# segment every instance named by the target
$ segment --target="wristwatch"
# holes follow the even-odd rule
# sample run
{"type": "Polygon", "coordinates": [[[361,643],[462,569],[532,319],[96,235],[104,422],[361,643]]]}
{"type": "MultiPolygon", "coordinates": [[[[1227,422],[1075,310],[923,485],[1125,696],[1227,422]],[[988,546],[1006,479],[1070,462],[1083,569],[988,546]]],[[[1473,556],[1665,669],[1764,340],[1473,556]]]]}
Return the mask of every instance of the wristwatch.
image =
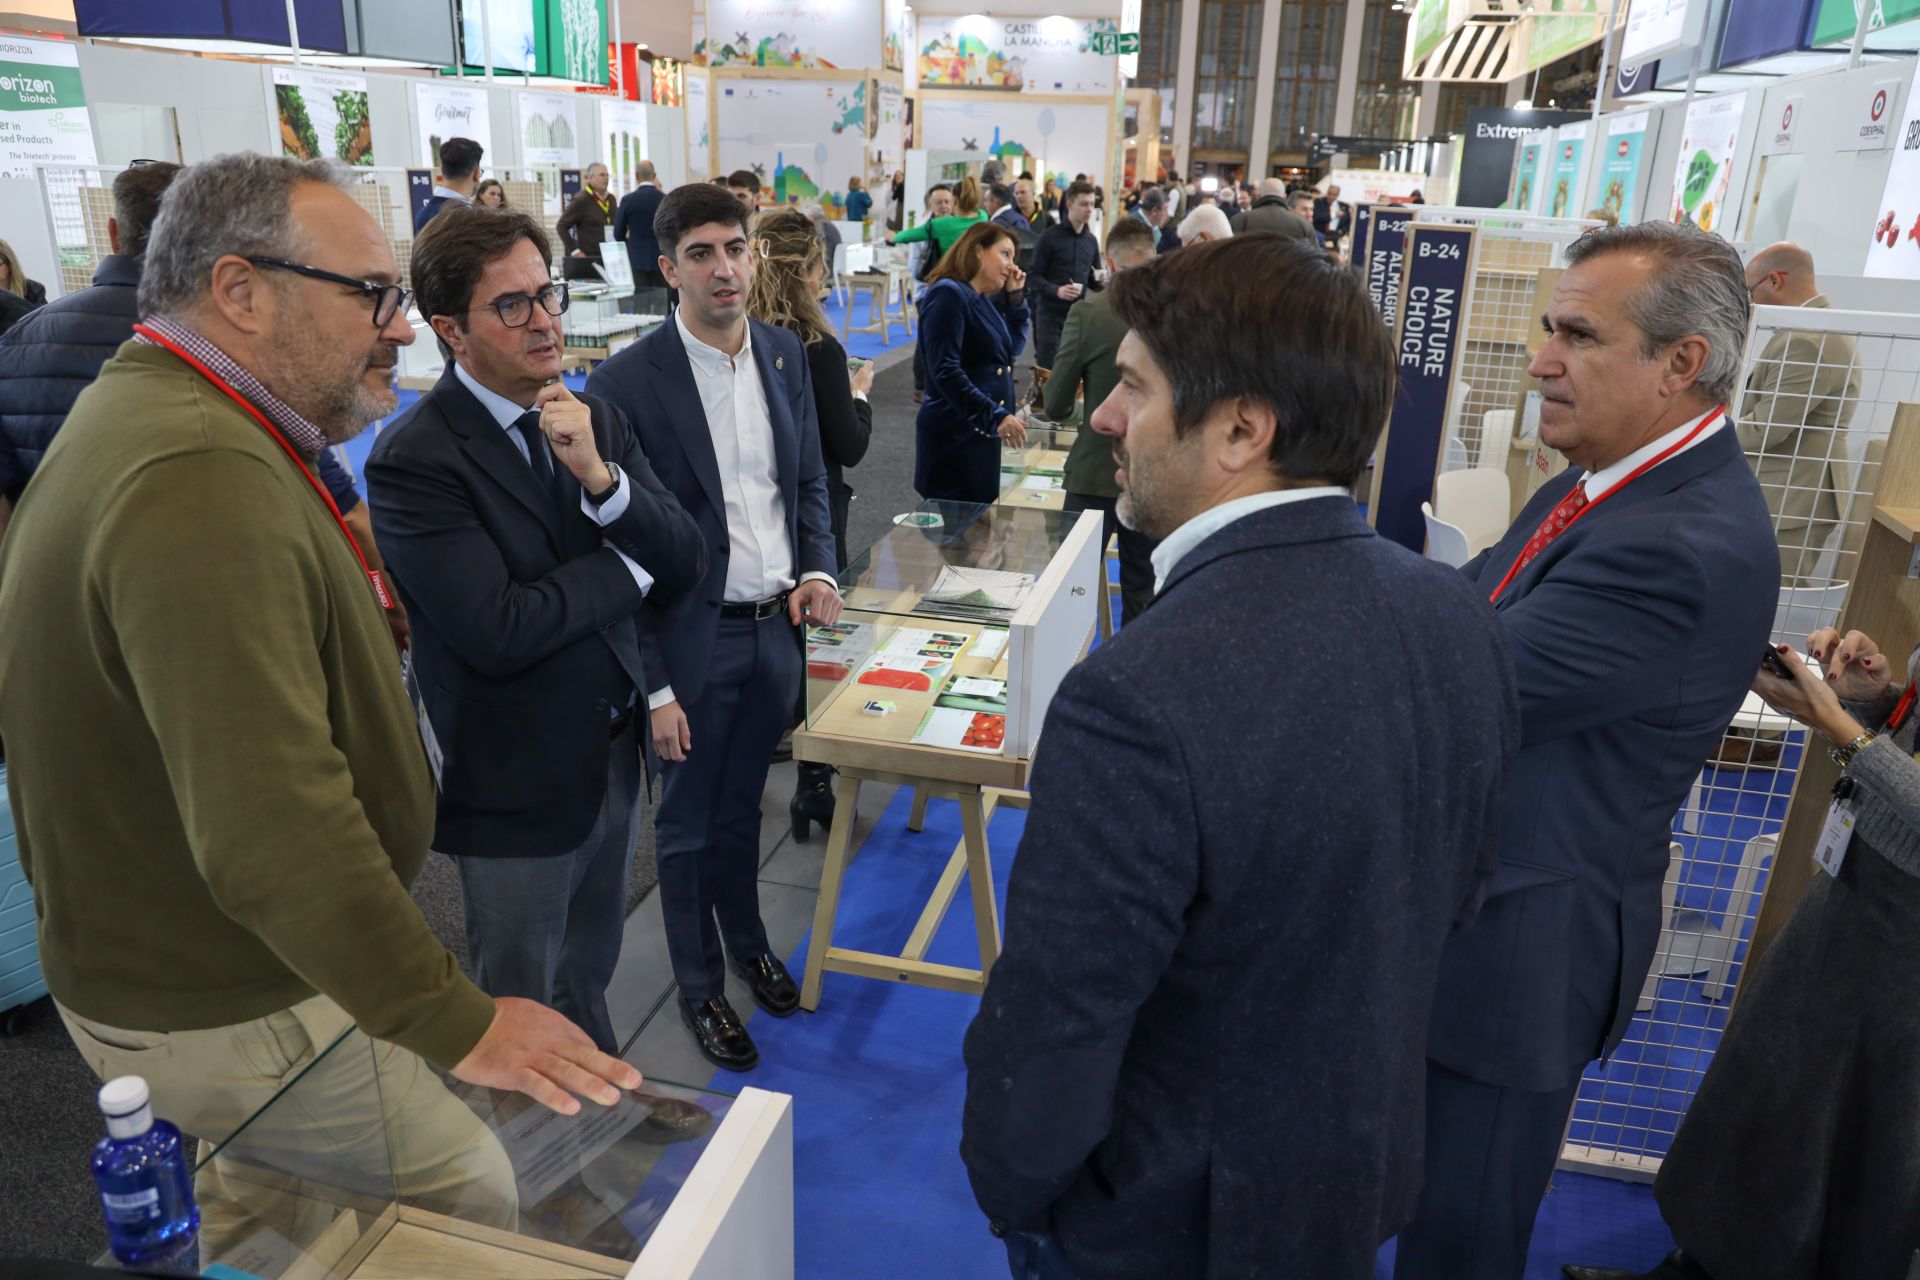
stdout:
{"type": "Polygon", "coordinates": [[[1834,763],[1844,769],[1849,766],[1860,751],[1873,741],[1876,735],[1870,731],[1864,731],[1849,742],[1843,745],[1830,747],[1827,752],[1834,763]]]}
{"type": "Polygon", "coordinates": [[[602,506],[619,492],[621,481],[621,472],[610,464],[602,462],[607,469],[611,482],[606,490],[598,494],[588,493],[587,498],[596,506],[602,506]]]}

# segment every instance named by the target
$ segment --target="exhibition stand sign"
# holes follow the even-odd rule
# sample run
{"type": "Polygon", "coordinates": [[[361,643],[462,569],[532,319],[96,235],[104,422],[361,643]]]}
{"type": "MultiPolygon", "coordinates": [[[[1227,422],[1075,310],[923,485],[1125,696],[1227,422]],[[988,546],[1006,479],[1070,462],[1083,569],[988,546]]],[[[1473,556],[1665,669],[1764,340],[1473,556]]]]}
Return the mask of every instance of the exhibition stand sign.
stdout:
{"type": "Polygon", "coordinates": [[[1776,118],[1762,128],[1757,149],[1760,155],[1791,154],[1799,123],[1804,115],[1802,95],[1795,95],[1784,100],[1776,118]]]}
{"type": "Polygon", "coordinates": [[[719,79],[717,168],[724,170],[748,169],[760,176],[764,195],[775,204],[820,204],[834,218],[845,205],[848,178],[865,174],[867,80],[780,79],[723,77],[719,79]]]}
{"type": "Polygon", "coordinates": [[[1675,223],[1689,222],[1703,230],[1728,233],[1733,221],[1727,202],[1732,192],[1733,167],[1746,92],[1693,101],[1687,110],[1683,141],[1676,163],[1668,220],[1675,223]]]}
{"type": "Polygon", "coordinates": [[[1644,111],[1610,118],[1599,177],[1600,189],[1600,206],[1612,212],[1623,223],[1636,221],[1638,212],[1637,197],[1650,113],[1644,111]]]}
{"type": "Polygon", "coordinates": [[[706,0],[704,33],[696,32],[694,62],[714,67],[785,69],[862,69],[884,65],[882,17],[871,3],[821,3],[817,0],[706,0]]]}
{"type": "Polygon", "coordinates": [[[1361,202],[1353,206],[1353,229],[1349,249],[1350,261],[1360,273],[1362,279],[1366,279],[1366,265],[1369,260],[1368,251],[1372,227],[1374,207],[1371,203],[1361,202]]]}
{"type": "Polygon", "coordinates": [[[1812,0],[1727,0],[1724,29],[1715,67],[1731,68],[1798,49],[1801,36],[1809,20],[1812,0]]]}
{"type": "Polygon", "coordinates": [[[1119,32],[1116,21],[1104,18],[1083,19],[1063,17],[994,17],[972,14],[960,17],[920,17],[917,76],[922,86],[1001,89],[1053,94],[1112,94],[1116,86],[1115,57],[1094,52],[1094,35],[1119,32]]]}
{"type": "Polygon", "coordinates": [[[410,225],[417,223],[419,216],[432,196],[437,169],[408,168],[406,172],[410,225]]]}
{"type": "Polygon", "coordinates": [[[1404,264],[1404,257],[1408,227],[1413,223],[1415,214],[1411,209],[1381,206],[1374,209],[1366,251],[1366,279],[1369,296],[1389,329],[1396,326],[1404,264]]]}
{"type": "Polygon", "coordinates": [[[1538,130],[1525,135],[1520,145],[1507,207],[1519,212],[1534,212],[1540,197],[1540,189],[1545,180],[1545,167],[1552,148],[1553,130],[1538,130]]]}
{"type": "Polygon", "coordinates": [[[577,104],[581,101],[571,94],[549,94],[523,91],[516,94],[516,106],[524,164],[533,167],[571,167],[579,164],[577,104]]]}
{"type": "Polygon", "coordinates": [[[1406,233],[1406,265],[1395,333],[1398,386],[1389,421],[1378,450],[1368,514],[1378,533],[1417,552],[1424,550],[1426,534],[1421,504],[1430,500],[1443,449],[1465,327],[1464,317],[1477,231],[1472,227],[1416,223],[1406,233]]]}
{"type": "Polygon", "coordinates": [[[635,184],[634,172],[637,165],[648,156],[646,110],[640,103],[617,99],[604,99],[599,103],[601,144],[597,158],[609,165],[611,192],[616,199],[632,190],[635,184]]]}
{"type": "Polygon", "coordinates": [[[1517,184],[1515,165],[1516,144],[1528,144],[1543,126],[1572,123],[1582,118],[1581,113],[1512,108],[1473,108],[1468,112],[1466,133],[1459,150],[1460,165],[1453,203],[1461,206],[1488,208],[1511,203],[1517,184]]]}
{"type": "Polygon", "coordinates": [[[435,81],[416,85],[417,141],[416,161],[439,171],[441,145],[447,138],[462,137],[479,143],[485,152],[485,162],[500,168],[491,133],[488,95],[486,90],[435,81]]]}
{"type": "Polygon", "coordinates": [[[97,157],[91,123],[86,107],[75,45],[62,41],[34,40],[0,34],[0,178],[33,178],[35,165],[94,165],[97,157]]]}
{"type": "Polygon", "coordinates": [[[705,73],[687,74],[685,81],[686,123],[688,136],[687,149],[689,172],[698,180],[711,173],[711,158],[709,80],[705,73]]]}
{"type": "Polygon", "coordinates": [[[363,76],[297,68],[269,68],[270,85],[280,153],[302,160],[334,159],[350,166],[372,166],[377,163],[368,100],[368,80],[363,76]]]}
{"type": "Polygon", "coordinates": [[[1115,113],[1110,105],[1093,103],[1050,103],[1003,95],[959,97],[931,97],[923,94],[918,101],[922,146],[929,151],[968,151],[1008,160],[1010,167],[1031,156],[1040,162],[1029,167],[1064,186],[1074,172],[1103,173],[1115,113]]]}
{"type": "Polygon", "coordinates": [[[1897,78],[1874,83],[1865,90],[1852,90],[1847,108],[1851,116],[1835,145],[1839,151],[1872,151],[1885,149],[1893,136],[1896,122],[1899,118],[1897,110],[1901,84],[1897,78]]]}
{"type": "Polygon", "coordinates": [[[1630,66],[1639,65],[1669,53],[1696,48],[1701,43],[1709,7],[1708,0],[1631,0],[1620,50],[1621,62],[1630,66]]]}
{"type": "Polygon", "coordinates": [[[1564,126],[1557,131],[1554,146],[1548,212],[1551,217],[1578,217],[1582,211],[1578,208],[1583,195],[1581,179],[1588,122],[1564,126]]]}
{"type": "MultiPolygon", "coordinates": [[[[1910,89],[1896,134],[1897,141],[1880,201],[1873,215],[1872,236],[1863,272],[1868,277],[1920,280],[1920,96],[1910,89]]],[[[1916,74],[1920,74],[1920,64],[1916,64],[1916,74]]]]}

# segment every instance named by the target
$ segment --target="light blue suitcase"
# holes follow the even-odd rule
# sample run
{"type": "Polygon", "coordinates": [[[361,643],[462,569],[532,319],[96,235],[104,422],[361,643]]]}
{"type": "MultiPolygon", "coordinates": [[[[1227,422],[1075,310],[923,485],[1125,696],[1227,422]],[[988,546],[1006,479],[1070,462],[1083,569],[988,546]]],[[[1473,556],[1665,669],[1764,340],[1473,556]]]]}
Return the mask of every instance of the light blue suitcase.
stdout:
{"type": "Polygon", "coordinates": [[[9,796],[5,788],[6,766],[0,763],[0,1030],[11,1030],[18,1008],[48,993],[40,970],[32,892],[20,868],[9,796]]]}

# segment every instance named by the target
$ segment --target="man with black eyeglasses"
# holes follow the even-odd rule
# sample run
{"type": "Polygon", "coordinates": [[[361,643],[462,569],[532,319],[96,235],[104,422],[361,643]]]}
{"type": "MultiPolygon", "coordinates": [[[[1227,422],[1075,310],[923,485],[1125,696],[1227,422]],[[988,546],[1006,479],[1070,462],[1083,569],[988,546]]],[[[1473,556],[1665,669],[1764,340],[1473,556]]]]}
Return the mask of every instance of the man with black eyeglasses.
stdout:
{"type": "Polygon", "coordinates": [[[476,980],[488,993],[548,1002],[579,1025],[607,1054],[619,1051],[605,996],[619,953],[644,774],[653,768],[637,616],[645,599],[671,599],[700,581],[708,554],[694,522],[656,479],[620,409],[573,393],[558,379],[567,286],[550,280],[550,244],[541,225],[524,212],[450,207],[416,239],[409,274],[449,364],[438,385],[384,431],[366,467],[374,524],[414,623],[414,658],[429,720],[444,756],[434,847],[456,859],[465,902],[467,939],[476,980]]]}

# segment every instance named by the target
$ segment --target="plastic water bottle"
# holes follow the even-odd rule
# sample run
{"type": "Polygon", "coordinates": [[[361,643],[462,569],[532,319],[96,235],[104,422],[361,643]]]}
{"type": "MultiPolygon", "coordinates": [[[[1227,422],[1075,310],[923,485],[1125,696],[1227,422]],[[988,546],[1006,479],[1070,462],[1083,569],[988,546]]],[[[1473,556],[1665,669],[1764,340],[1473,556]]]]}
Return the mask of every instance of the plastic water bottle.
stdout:
{"type": "Polygon", "coordinates": [[[200,1217],[193,1193],[189,1163],[179,1130],[172,1123],[152,1116],[148,1083],[139,1076],[122,1076],[100,1088],[97,1102],[104,1116],[109,1136],[95,1146],[90,1163],[109,1231],[111,1252],[120,1263],[132,1267],[153,1267],[196,1254],[200,1217]]]}

